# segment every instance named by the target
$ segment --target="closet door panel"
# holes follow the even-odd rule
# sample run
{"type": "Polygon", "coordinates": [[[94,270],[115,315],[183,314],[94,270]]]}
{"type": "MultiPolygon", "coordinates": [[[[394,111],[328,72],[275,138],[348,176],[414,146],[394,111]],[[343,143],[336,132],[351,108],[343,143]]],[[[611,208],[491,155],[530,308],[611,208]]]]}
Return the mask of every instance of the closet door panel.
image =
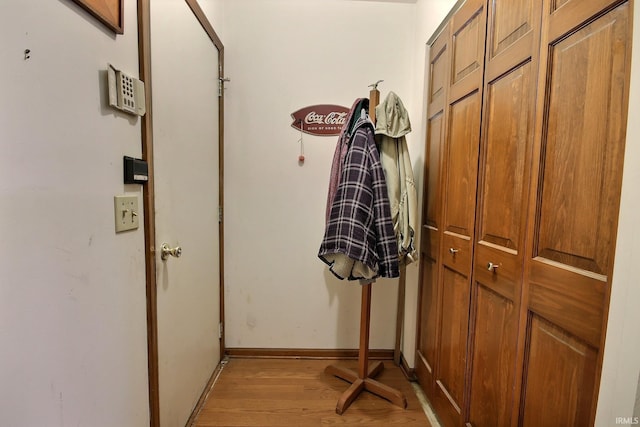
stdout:
{"type": "Polygon", "coordinates": [[[542,131],[542,143],[532,257],[530,298],[532,307],[558,323],[562,327],[595,344],[601,339],[599,322],[604,316],[603,297],[612,265],[615,230],[618,208],[624,145],[624,127],[620,124],[626,114],[621,101],[625,99],[625,68],[629,59],[626,52],[628,4],[624,3],[549,48],[549,73],[545,111],[546,128],[542,131]],[[570,303],[573,312],[556,309],[570,303]]]}
{"type": "Polygon", "coordinates": [[[470,276],[471,258],[471,244],[470,240],[462,236],[445,232],[443,236],[443,248],[442,261],[444,265],[467,276],[470,276]]]}
{"type": "MultiPolygon", "coordinates": [[[[441,181],[444,150],[443,149],[445,138],[445,109],[447,98],[447,90],[449,82],[447,73],[449,58],[447,46],[447,42],[449,35],[448,25],[430,48],[430,64],[429,71],[430,79],[427,127],[424,197],[423,214],[423,223],[429,230],[438,232],[441,228],[442,195],[441,190],[441,181]]],[[[434,259],[438,250],[434,250],[431,255],[434,259]]]]}
{"type": "Polygon", "coordinates": [[[433,398],[435,379],[434,375],[437,359],[439,302],[439,258],[442,230],[441,223],[443,206],[441,189],[442,181],[445,132],[445,109],[449,84],[449,62],[448,41],[451,33],[447,24],[430,47],[429,86],[427,94],[428,101],[426,155],[425,162],[421,246],[420,250],[421,266],[419,284],[419,303],[416,354],[416,374],[428,397],[433,398]]]}
{"type": "Polygon", "coordinates": [[[533,138],[533,117],[534,93],[533,68],[530,60],[486,85],[482,166],[480,181],[474,269],[475,298],[474,343],[472,350],[472,361],[469,421],[473,427],[510,426],[514,398],[513,389],[516,373],[516,352],[522,276],[525,227],[529,173],[530,150],[533,138]]]}
{"type": "Polygon", "coordinates": [[[443,307],[442,314],[441,337],[439,348],[439,364],[436,394],[436,405],[441,409],[438,413],[445,418],[444,426],[457,424],[460,418],[464,395],[469,313],[468,309],[469,305],[470,284],[467,276],[445,267],[443,272],[442,289],[442,298],[441,303],[443,307]]]}
{"type": "Polygon", "coordinates": [[[628,2],[617,4],[595,0],[568,1],[554,11],[555,2],[547,0],[544,10],[553,10],[551,15],[543,16],[541,70],[546,70],[546,78],[541,80],[538,102],[540,115],[537,122],[534,162],[534,184],[531,189],[530,226],[528,232],[525,285],[526,316],[529,320],[525,338],[524,368],[521,389],[520,418],[522,425],[534,426],[552,422],[570,426],[592,425],[594,421],[598,381],[600,373],[615,242],[624,151],[630,65],[630,6],[628,2]]]}
{"type": "MultiPolygon", "coordinates": [[[[520,40],[532,31],[533,25],[533,6],[534,2],[530,0],[513,0],[509,1],[495,1],[493,5],[489,26],[491,29],[488,35],[491,48],[488,50],[491,61],[500,54],[511,48],[513,44],[520,40]]],[[[529,44],[526,53],[531,51],[529,44]]]]}
{"type": "Polygon", "coordinates": [[[467,0],[452,17],[451,42],[451,80],[448,97],[447,126],[446,130],[444,182],[443,186],[444,212],[442,226],[444,232],[441,258],[450,268],[470,278],[473,233],[474,231],[476,190],[480,132],[480,118],[482,103],[482,79],[484,67],[484,47],[486,12],[484,1],[478,0],[467,0]]]}
{"type": "Polygon", "coordinates": [[[443,30],[441,34],[430,47],[429,87],[428,92],[428,103],[427,108],[430,116],[439,111],[443,111],[447,96],[447,88],[449,84],[448,74],[449,60],[447,39],[449,35],[449,28],[447,25],[443,30]]]}
{"type": "Polygon", "coordinates": [[[491,62],[488,62],[485,67],[485,81],[489,82],[498,78],[503,74],[513,68],[523,63],[531,61],[531,46],[538,40],[537,35],[532,32],[529,32],[521,38],[516,41],[510,46],[508,50],[502,52],[497,56],[491,59],[491,62]]]}
{"type": "Polygon", "coordinates": [[[570,267],[605,276],[611,265],[611,244],[615,230],[611,225],[617,217],[617,210],[611,209],[619,194],[620,172],[617,168],[623,154],[624,130],[619,126],[622,112],[623,86],[619,83],[624,74],[627,27],[624,17],[629,7],[626,3],[551,47],[550,72],[546,118],[548,124],[542,137],[544,157],[540,180],[541,192],[534,256],[551,260],[570,267]]]}
{"type": "Polygon", "coordinates": [[[547,29],[548,41],[553,42],[558,40],[567,34],[568,29],[581,27],[585,23],[598,15],[619,1],[605,0],[568,0],[561,2],[552,0],[545,11],[550,11],[548,17],[547,29]]]}
{"type": "Polygon", "coordinates": [[[527,62],[487,85],[485,110],[482,165],[478,203],[478,214],[474,268],[474,273],[476,281],[508,298],[513,299],[519,296],[522,274],[522,259],[521,247],[524,239],[527,199],[525,189],[528,182],[529,169],[528,165],[533,133],[532,113],[533,95],[531,62],[527,62]]]}
{"type": "Polygon", "coordinates": [[[450,106],[449,115],[449,124],[447,134],[447,166],[445,172],[445,202],[443,224],[444,233],[441,257],[443,264],[470,278],[471,272],[472,239],[474,229],[478,152],[479,148],[481,92],[477,90],[450,106]]]}
{"type": "Polygon", "coordinates": [[[478,236],[480,242],[503,248],[508,253],[516,254],[519,250],[522,238],[524,203],[526,199],[524,189],[528,169],[525,164],[532,137],[531,105],[533,92],[531,62],[524,64],[489,84],[486,91],[487,105],[485,122],[484,155],[484,164],[481,194],[481,207],[478,236]]]}
{"type": "MultiPolygon", "coordinates": [[[[504,250],[488,247],[478,247],[476,250],[474,272],[474,279],[477,284],[484,286],[489,289],[512,301],[518,300],[520,295],[520,289],[522,278],[522,266],[518,261],[517,257],[505,256],[504,250]],[[489,269],[489,264],[495,265],[489,269]]],[[[480,335],[479,339],[484,338],[480,335]]]]}
{"type": "Polygon", "coordinates": [[[480,90],[474,92],[450,106],[449,126],[447,138],[447,166],[445,186],[446,192],[444,231],[459,235],[463,238],[470,238],[473,233],[477,174],[477,166],[479,139],[481,99],[480,90]]]}
{"type": "Polygon", "coordinates": [[[541,0],[496,0],[489,3],[489,17],[487,37],[487,61],[485,65],[485,81],[493,81],[501,75],[518,65],[531,60],[538,48],[541,7],[541,0]]]}
{"type": "Polygon", "coordinates": [[[417,368],[419,377],[427,383],[422,385],[426,388],[434,379],[433,375],[435,367],[437,352],[437,304],[438,298],[436,285],[438,268],[437,264],[433,259],[423,258],[422,289],[420,300],[420,311],[421,324],[419,340],[419,358],[417,368]]]}
{"type": "Polygon", "coordinates": [[[602,278],[587,277],[564,267],[558,267],[546,264],[538,260],[531,265],[529,299],[529,309],[546,318],[594,346],[598,346],[601,338],[601,331],[604,313],[603,306],[607,284],[606,280],[602,278]]]}
{"type": "Polygon", "coordinates": [[[435,383],[435,371],[438,360],[437,350],[439,345],[439,315],[442,306],[439,302],[442,284],[439,279],[440,265],[440,248],[442,237],[441,217],[442,207],[441,180],[444,149],[443,149],[445,133],[444,112],[439,110],[435,116],[429,119],[428,125],[427,158],[425,174],[426,179],[424,200],[422,250],[421,258],[422,262],[420,297],[420,321],[417,366],[416,371],[428,397],[432,399],[435,383]]]}
{"type": "Polygon", "coordinates": [[[487,62],[485,66],[485,79],[481,150],[479,165],[472,298],[472,344],[470,350],[470,388],[467,425],[475,427],[511,426],[513,418],[513,407],[517,405],[518,394],[514,393],[518,372],[517,356],[521,301],[531,156],[534,132],[536,80],[538,60],[539,34],[542,0],[496,0],[489,3],[487,62]]]}
{"type": "Polygon", "coordinates": [[[486,24],[486,9],[484,0],[467,0],[451,18],[450,57],[450,82],[447,99],[442,196],[443,201],[442,236],[440,259],[440,304],[438,356],[434,405],[445,427],[461,425],[464,421],[463,412],[469,384],[466,377],[467,364],[471,294],[471,271],[473,250],[476,196],[482,102],[486,24]]]}
{"type": "Polygon", "coordinates": [[[439,112],[428,122],[427,157],[425,175],[425,187],[423,217],[423,229],[421,247],[420,308],[420,318],[417,350],[418,354],[416,372],[425,390],[430,397],[430,386],[435,380],[433,376],[436,360],[438,305],[438,263],[441,237],[440,222],[442,205],[440,201],[440,182],[442,159],[442,148],[444,136],[443,113],[439,112]]]}
{"type": "Polygon", "coordinates": [[[426,179],[426,185],[424,215],[423,223],[433,230],[440,230],[440,223],[441,195],[439,182],[442,171],[442,157],[443,151],[442,147],[444,138],[444,118],[443,111],[438,111],[428,122],[428,135],[427,150],[426,154],[427,158],[426,179]]]}
{"type": "Polygon", "coordinates": [[[590,416],[595,377],[597,350],[591,347],[578,338],[538,316],[533,315],[530,320],[529,357],[526,362],[525,373],[527,380],[525,387],[526,404],[521,414],[519,426],[527,427],[552,426],[582,427],[591,425],[590,416]]]}
{"type": "MultiPolygon", "coordinates": [[[[455,86],[469,75],[474,75],[467,80],[472,80],[476,78],[482,78],[484,58],[484,47],[486,14],[483,0],[467,0],[460,10],[455,13],[452,19],[453,23],[452,50],[451,68],[452,72],[451,82],[451,86],[455,86]]],[[[458,98],[452,93],[453,97],[458,98]]]]}
{"type": "Polygon", "coordinates": [[[515,375],[515,342],[517,337],[518,315],[512,296],[507,297],[495,292],[491,289],[479,284],[476,293],[477,306],[475,325],[475,335],[483,338],[476,340],[473,355],[473,376],[471,386],[470,415],[470,425],[476,427],[505,427],[510,425],[511,415],[511,408],[509,404],[513,398],[513,387],[515,375]]]}

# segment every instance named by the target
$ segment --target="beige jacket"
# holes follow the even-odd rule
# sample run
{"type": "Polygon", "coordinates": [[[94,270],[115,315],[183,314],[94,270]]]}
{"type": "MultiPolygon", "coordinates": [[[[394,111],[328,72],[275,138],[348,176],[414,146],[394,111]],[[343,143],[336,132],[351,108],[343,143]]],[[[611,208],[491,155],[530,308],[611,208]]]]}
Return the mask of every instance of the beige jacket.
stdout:
{"type": "Polygon", "coordinates": [[[401,265],[409,264],[417,260],[417,252],[415,248],[415,232],[417,228],[417,192],[411,163],[405,135],[411,131],[411,126],[408,114],[400,98],[393,92],[389,92],[384,101],[376,107],[376,124],[375,133],[379,148],[381,161],[387,184],[394,230],[398,241],[399,259],[401,265]]]}

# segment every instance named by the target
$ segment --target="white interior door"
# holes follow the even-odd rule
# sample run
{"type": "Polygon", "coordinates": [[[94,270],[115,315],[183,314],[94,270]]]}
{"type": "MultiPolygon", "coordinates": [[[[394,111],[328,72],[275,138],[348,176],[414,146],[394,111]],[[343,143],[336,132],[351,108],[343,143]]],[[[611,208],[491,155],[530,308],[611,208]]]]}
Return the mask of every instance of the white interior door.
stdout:
{"type": "Polygon", "coordinates": [[[160,423],[162,427],[184,426],[220,359],[220,345],[218,329],[220,318],[220,269],[218,209],[219,195],[218,50],[184,0],[153,0],[150,5],[152,96],[155,194],[158,354],[160,423]],[[180,258],[171,256],[162,261],[160,246],[165,242],[172,248],[180,247],[182,251],[180,258]]]}

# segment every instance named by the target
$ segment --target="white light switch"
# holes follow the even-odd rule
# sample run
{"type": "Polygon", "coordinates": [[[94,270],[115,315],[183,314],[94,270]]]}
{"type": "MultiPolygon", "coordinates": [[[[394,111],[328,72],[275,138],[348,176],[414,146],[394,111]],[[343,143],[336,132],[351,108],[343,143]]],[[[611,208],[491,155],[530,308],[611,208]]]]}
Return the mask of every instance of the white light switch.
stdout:
{"type": "Polygon", "coordinates": [[[121,195],[123,196],[114,196],[114,198],[115,229],[116,233],[124,231],[139,228],[138,196],[121,195]]]}

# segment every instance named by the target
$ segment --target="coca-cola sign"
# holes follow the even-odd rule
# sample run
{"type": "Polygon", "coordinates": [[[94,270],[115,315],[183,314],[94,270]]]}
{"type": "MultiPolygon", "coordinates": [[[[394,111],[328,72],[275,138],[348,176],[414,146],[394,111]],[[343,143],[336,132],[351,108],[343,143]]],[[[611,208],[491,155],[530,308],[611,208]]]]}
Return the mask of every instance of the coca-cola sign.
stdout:
{"type": "Polygon", "coordinates": [[[349,109],[343,106],[324,104],[310,106],[300,109],[291,114],[293,120],[292,127],[308,134],[320,136],[328,136],[339,135],[341,130],[347,119],[349,109]]]}

